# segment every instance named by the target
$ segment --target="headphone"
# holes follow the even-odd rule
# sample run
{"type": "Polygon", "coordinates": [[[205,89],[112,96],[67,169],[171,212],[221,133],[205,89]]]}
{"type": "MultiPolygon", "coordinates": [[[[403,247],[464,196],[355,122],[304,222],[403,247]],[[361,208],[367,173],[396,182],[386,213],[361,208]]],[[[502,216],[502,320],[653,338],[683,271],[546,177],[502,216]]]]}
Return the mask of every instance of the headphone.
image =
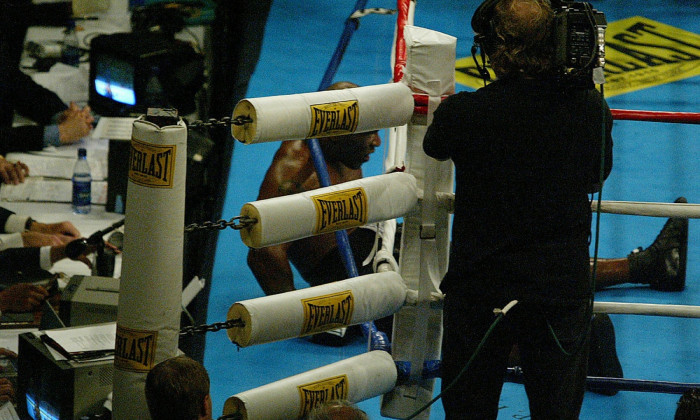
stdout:
{"type": "Polygon", "coordinates": [[[474,42],[471,48],[471,53],[478,71],[486,83],[491,80],[490,74],[486,68],[486,55],[491,49],[495,36],[493,24],[493,15],[495,6],[500,0],[484,0],[477,8],[471,20],[471,25],[474,32],[474,42]],[[477,49],[480,53],[481,63],[476,59],[477,49]]]}

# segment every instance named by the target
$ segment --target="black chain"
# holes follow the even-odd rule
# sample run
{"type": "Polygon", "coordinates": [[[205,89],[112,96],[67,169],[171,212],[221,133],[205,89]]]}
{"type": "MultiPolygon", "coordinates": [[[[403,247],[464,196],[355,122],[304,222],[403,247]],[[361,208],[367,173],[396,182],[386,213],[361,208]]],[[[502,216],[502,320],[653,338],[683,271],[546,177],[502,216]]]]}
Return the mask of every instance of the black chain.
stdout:
{"type": "Polygon", "coordinates": [[[207,221],[200,223],[194,223],[190,224],[185,227],[185,232],[190,232],[196,230],[223,230],[229,227],[235,230],[240,230],[251,226],[257,223],[257,219],[244,216],[236,216],[227,221],[223,219],[215,221],[207,221]]]}
{"type": "Polygon", "coordinates": [[[234,319],[223,322],[218,322],[210,324],[205,324],[194,326],[183,327],[178,334],[182,337],[198,334],[203,334],[209,332],[215,332],[224,329],[237,328],[241,328],[245,326],[245,323],[240,319],[234,319]]]}
{"type": "Polygon", "coordinates": [[[214,127],[228,127],[232,125],[243,125],[254,122],[251,117],[245,116],[239,116],[233,119],[230,117],[224,117],[218,120],[213,118],[207,120],[206,122],[201,120],[196,120],[188,124],[188,128],[193,129],[207,128],[214,127]]]}

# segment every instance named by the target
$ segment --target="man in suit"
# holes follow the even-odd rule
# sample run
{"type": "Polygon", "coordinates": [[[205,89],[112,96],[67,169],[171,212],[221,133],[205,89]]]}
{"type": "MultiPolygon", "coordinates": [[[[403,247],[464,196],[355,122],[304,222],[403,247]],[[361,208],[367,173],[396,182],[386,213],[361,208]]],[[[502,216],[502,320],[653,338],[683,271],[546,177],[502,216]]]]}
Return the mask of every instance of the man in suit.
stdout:
{"type": "Polygon", "coordinates": [[[32,5],[30,1],[22,0],[1,0],[0,8],[0,154],[17,151],[40,150],[47,146],[57,146],[74,143],[90,133],[94,119],[91,114],[89,107],[80,108],[74,103],[67,105],[53,92],[39,85],[19,69],[29,18],[32,12],[32,5]],[[12,126],[15,112],[34,121],[38,125],[12,126]]]}

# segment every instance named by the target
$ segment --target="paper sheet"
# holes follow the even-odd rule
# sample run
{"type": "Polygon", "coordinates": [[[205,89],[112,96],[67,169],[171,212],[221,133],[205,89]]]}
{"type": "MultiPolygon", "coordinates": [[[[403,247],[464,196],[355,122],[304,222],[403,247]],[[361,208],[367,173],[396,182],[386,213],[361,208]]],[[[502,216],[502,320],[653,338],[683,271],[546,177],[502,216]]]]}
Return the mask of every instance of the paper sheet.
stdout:
{"type": "Polygon", "coordinates": [[[4,403],[0,408],[0,420],[20,420],[19,416],[11,402],[7,401],[9,402],[4,403]]]}
{"type": "MultiPolygon", "coordinates": [[[[3,184],[0,188],[0,201],[56,202],[69,203],[72,201],[72,181],[65,179],[57,179],[38,177],[28,177],[23,184],[13,185],[3,184]]],[[[92,204],[105,204],[107,196],[107,181],[93,181],[91,186],[92,190],[92,204]]]]}
{"type": "MultiPolygon", "coordinates": [[[[26,164],[29,169],[29,176],[34,177],[45,177],[65,179],[71,179],[75,162],[75,158],[58,155],[52,156],[45,154],[40,155],[35,153],[13,153],[6,154],[7,161],[20,161],[26,164]]],[[[107,159],[107,154],[99,153],[101,154],[94,154],[88,160],[91,169],[91,173],[93,180],[98,181],[107,179],[107,170],[108,166],[107,159]]]]}
{"type": "Polygon", "coordinates": [[[111,350],[115,349],[116,323],[101,324],[91,325],[84,327],[60,329],[49,330],[45,331],[45,334],[62,346],[68,353],[76,353],[94,351],[111,350]]]}
{"type": "Polygon", "coordinates": [[[0,329],[0,347],[5,348],[14,352],[18,354],[18,340],[19,342],[18,335],[28,332],[37,331],[37,328],[27,328],[25,329],[0,329]]]}
{"type": "Polygon", "coordinates": [[[100,117],[96,126],[91,135],[94,138],[121,140],[131,140],[133,123],[136,118],[118,117],[100,117]]]}

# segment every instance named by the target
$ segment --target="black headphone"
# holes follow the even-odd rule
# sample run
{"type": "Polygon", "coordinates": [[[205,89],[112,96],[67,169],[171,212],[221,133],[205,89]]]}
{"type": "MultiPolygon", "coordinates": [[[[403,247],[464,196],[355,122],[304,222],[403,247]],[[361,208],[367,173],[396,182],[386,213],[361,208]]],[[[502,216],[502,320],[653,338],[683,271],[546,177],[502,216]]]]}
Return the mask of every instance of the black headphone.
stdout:
{"type": "Polygon", "coordinates": [[[486,0],[479,5],[474,14],[471,21],[471,25],[474,32],[474,43],[471,49],[471,53],[477,68],[485,82],[492,80],[490,74],[486,68],[486,55],[491,48],[495,35],[493,25],[493,15],[495,6],[500,0],[486,0]],[[480,50],[481,65],[476,57],[477,50],[480,50]]]}

